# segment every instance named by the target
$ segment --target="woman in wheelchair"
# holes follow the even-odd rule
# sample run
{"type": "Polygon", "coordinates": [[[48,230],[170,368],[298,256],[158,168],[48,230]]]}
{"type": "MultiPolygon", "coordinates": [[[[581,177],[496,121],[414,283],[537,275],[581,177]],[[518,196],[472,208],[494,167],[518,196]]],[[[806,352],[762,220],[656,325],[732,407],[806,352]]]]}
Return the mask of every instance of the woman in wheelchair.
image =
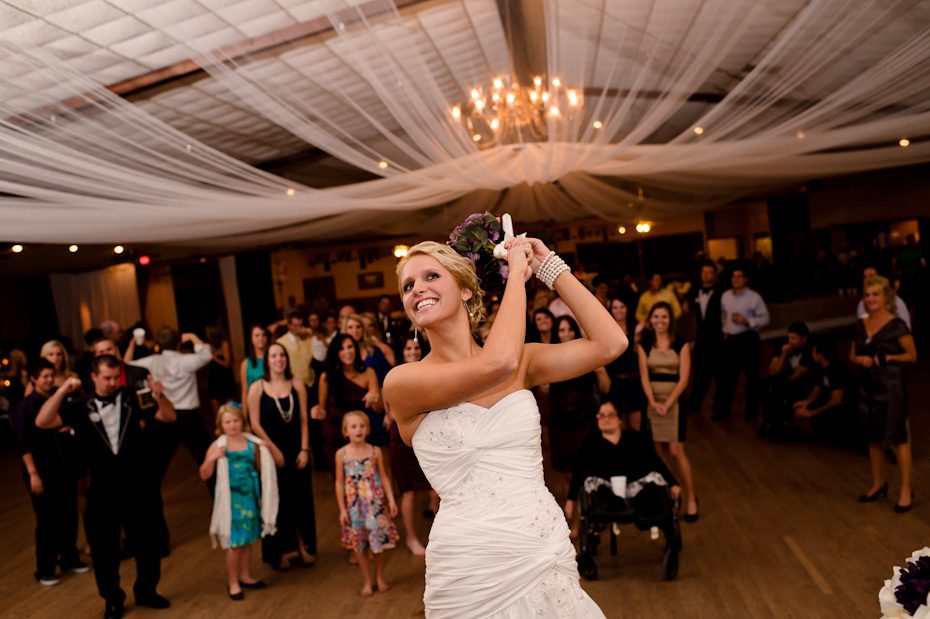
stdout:
{"type": "Polygon", "coordinates": [[[570,523],[574,521],[577,506],[580,523],[571,527],[574,534],[580,533],[579,569],[583,578],[592,579],[597,577],[596,546],[602,530],[611,527],[611,548],[615,553],[617,528],[611,525],[633,523],[642,531],[657,527],[665,534],[667,543],[663,566],[667,579],[677,576],[677,554],[681,547],[677,516],[680,485],[656,452],[650,438],[637,431],[623,428],[613,402],[606,401],[600,406],[597,416],[598,433],[592,433],[582,450],[572,478],[564,511],[570,523]]]}

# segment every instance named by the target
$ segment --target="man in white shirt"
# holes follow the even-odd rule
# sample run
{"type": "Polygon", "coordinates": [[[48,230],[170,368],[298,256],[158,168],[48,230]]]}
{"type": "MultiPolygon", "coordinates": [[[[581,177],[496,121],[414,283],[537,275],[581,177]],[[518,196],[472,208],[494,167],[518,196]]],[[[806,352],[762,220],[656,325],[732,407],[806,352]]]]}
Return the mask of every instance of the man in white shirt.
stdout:
{"type": "MultiPolygon", "coordinates": [[[[160,433],[160,452],[161,477],[163,478],[179,444],[183,442],[198,466],[202,464],[211,441],[199,411],[200,405],[196,376],[197,371],[208,364],[212,358],[211,347],[193,333],[185,333],[180,336],[176,330],[166,327],[159,331],[156,338],[161,353],[133,361],[128,364],[146,368],[156,380],[163,384],[165,395],[174,406],[177,414],[177,423],[165,425],[160,433]],[[179,349],[182,343],[193,343],[194,353],[182,353],[179,349]]],[[[208,485],[212,493],[212,481],[208,485]]]]}
{"type": "Polygon", "coordinates": [[[748,278],[742,267],[735,267],[731,275],[731,289],[724,292],[721,298],[721,319],[724,338],[720,369],[714,406],[714,420],[726,419],[730,416],[740,371],[746,374],[746,404],[745,419],[754,420],[758,414],[761,346],[758,331],[769,323],[769,314],[762,297],[748,286],[748,278]]]}

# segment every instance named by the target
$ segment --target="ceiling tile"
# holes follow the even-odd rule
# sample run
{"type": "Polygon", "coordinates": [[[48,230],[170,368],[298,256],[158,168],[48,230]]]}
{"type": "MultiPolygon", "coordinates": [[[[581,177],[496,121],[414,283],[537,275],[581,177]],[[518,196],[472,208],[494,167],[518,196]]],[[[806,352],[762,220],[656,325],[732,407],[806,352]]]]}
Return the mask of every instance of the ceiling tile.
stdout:
{"type": "Polygon", "coordinates": [[[150,31],[149,27],[131,16],[126,15],[117,19],[102,24],[94,28],[89,29],[83,32],[83,36],[97,44],[104,46],[110,46],[114,44],[140,35],[150,31]]]}
{"type": "Polygon", "coordinates": [[[46,20],[71,32],[78,33],[117,19],[124,16],[124,13],[100,0],[93,0],[47,16],[46,20]]]}

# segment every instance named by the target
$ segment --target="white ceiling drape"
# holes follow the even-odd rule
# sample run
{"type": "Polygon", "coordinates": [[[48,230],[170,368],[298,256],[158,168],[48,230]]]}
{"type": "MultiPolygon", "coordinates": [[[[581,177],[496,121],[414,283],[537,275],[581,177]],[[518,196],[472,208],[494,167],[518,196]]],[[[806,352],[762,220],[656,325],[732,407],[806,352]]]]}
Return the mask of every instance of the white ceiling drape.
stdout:
{"type": "MultiPolygon", "coordinates": [[[[0,33],[0,193],[0,240],[23,242],[200,242],[221,247],[299,239],[324,239],[387,231],[412,234],[452,223],[464,213],[477,210],[510,211],[518,220],[565,219],[594,215],[622,222],[668,216],[798,180],[930,161],[930,91],[930,2],[891,0],[546,0],[503,3],[524,8],[502,16],[494,0],[412,2],[327,0],[316,3],[316,17],[332,29],[249,53],[182,36],[185,31],[137,12],[132,18],[182,49],[209,73],[210,89],[260,122],[380,178],[319,190],[273,175],[178,127],[186,112],[168,107],[168,96],[130,102],[114,94],[67,54],[0,33]],[[496,76],[526,78],[537,71],[583,93],[583,113],[548,121],[548,138],[539,142],[522,135],[483,151],[449,111],[475,88],[487,88],[496,76]],[[435,205],[452,205],[438,220],[435,205]],[[903,135],[914,141],[907,149],[897,145],[903,135]]],[[[207,16],[222,20],[242,42],[252,37],[220,9],[205,9],[207,16]]]]}

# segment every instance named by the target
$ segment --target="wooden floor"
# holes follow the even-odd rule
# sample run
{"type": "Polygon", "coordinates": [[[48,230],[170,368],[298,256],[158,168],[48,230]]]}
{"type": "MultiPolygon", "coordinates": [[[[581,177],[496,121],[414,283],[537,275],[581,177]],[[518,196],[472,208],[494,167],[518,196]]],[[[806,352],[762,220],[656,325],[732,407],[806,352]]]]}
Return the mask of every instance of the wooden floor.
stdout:
{"type": "MultiPolygon", "coordinates": [[[[622,530],[620,555],[612,558],[602,544],[600,580],[582,584],[610,617],[689,618],[760,618],[873,617],[878,615],[877,593],[894,565],[930,541],[930,469],[928,447],[930,428],[925,404],[930,398],[930,365],[924,364],[909,376],[917,501],[911,513],[900,515],[891,511],[897,488],[896,468],[891,470],[892,499],[862,506],[854,498],[869,486],[868,458],[814,443],[776,444],[758,439],[749,423],[737,420],[714,424],[705,417],[691,419],[688,448],[701,501],[701,520],[695,524],[683,524],[684,550],[678,580],[665,583],[661,577],[661,544],[630,528],[622,530]]],[[[338,543],[338,517],[329,474],[319,473],[314,477],[320,551],[318,565],[275,574],[253,560],[254,574],[270,583],[268,590],[248,593],[244,603],[227,600],[222,552],[211,550],[207,535],[211,503],[187,453],[180,450],[170,470],[164,493],[173,545],[172,555],[163,561],[160,591],[173,602],[167,612],[133,608],[129,597],[128,616],[195,619],[202,617],[376,617],[380,619],[422,616],[423,562],[400,548],[388,552],[386,574],[394,589],[366,600],[357,595],[360,579],[358,569],[348,565],[338,543]]],[[[33,517],[13,453],[0,455],[3,474],[0,486],[0,542],[3,548],[0,570],[0,617],[95,617],[103,610],[91,574],[66,576],[57,587],[44,588],[33,581],[33,517]]],[[[124,588],[130,592],[135,566],[123,563],[124,588]]]]}

